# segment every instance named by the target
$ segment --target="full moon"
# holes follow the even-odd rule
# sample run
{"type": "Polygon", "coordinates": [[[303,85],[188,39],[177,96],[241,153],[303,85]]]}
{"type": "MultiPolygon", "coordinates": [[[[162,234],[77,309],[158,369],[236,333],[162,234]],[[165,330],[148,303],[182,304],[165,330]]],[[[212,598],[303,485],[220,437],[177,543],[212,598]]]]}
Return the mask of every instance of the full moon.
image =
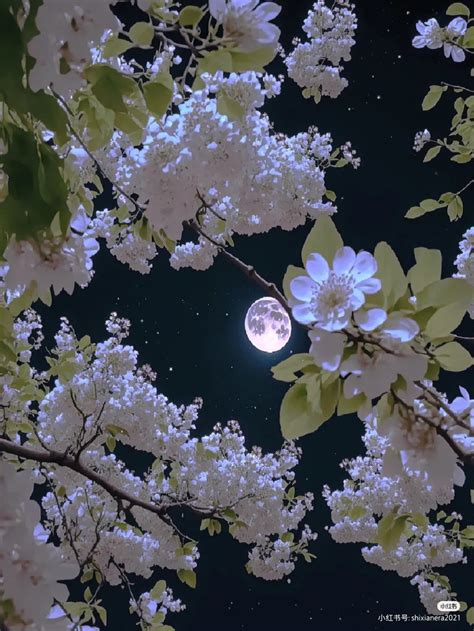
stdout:
{"type": "Polygon", "coordinates": [[[246,314],[245,323],[245,328],[249,341],[258,349],[268,353],[272,353],[281,350],[287,343],[291,335],[291,321],[289,315],[278,301],[271,297],[266,297],[260,299],[253,303],[246,314]]]}

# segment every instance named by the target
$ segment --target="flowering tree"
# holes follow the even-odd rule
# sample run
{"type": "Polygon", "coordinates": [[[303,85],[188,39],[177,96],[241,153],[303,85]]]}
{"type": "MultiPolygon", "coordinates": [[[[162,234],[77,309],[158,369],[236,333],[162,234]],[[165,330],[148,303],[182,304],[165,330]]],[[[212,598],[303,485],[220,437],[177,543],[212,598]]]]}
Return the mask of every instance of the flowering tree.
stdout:
{"type": "MultiPolygon", "coordinates": [[[[342,491],[322,490],[335,522],[330,532],[338,542],[364,542],[363,559],[412,579],[428,612],[437,612],[438,601],[458,599],[438,567],[466,561],[474,531],[457,512],[435,511],[455,499],[454,485],[463,486],[474,465],[474,402],[465,388],[450,402],[437,385],[444,371],[462,372],[472,367],[472,357],[455,331],[474,301],[474,276],[470,270],[472,230],[465,234],[456,277],[441,279],[441,252],[417,247],[414,265],[406,274],[389,244],[381,242],[373,254],[346,246],[333,221],[336,195],[325,186],[326,170],[360,163],[349,142],[335,149],[331,135],[313,128],[291,137],[276,133],[263,108],[267,99],[278,98],[284,77],[269,74],[265,68],[280,54],[288,74],[308,98],[337,97],[347,84],[340,61],[349,61],[357,24],[353,6],[342,0],[330,7],[320,0],[310,8],[303,26],[307,41],[296,39],[291,53],[279,48],[278,4],[253,0],[209,0],[208,4],[179,7],[170,0],[136,0],[135,21],[127,27],[119,20],[124,3],[69,0],[59,9],[55,0],[9,0],[0,6],[0,188],[0,412],[0,623],[8,629],[93,629],[107,627],[107,613],[100,596],[104,584],[126,587],[131,612],[142,630],[168,630],[166,615],[184,607],[159,576],[159,568],[174,569],[182,582],[195,588],[199,543],[184,532],[179,515],[191,515],[213,536],[226,525],[232,537],[250,546],[246,570],[266,580],[280,579],[292,572],[299,555],[311,562],[310,542],[317,537],[303,521],[312,506],[313,494],[296,495],[293,471],[302,454],[294,442],[337,415],[357,413],[365,426],[366,455],[343,463],[349,474],[342,491]],[[196,436],[201,400],[178,407],[157,391],[152,367],[138,364],[138,352],[125,342],[131,323],[113,313],[106,323],[107,338],[99,342],[77,335],[64,317],[52,350],[45,349],[40,318],[33,308],[37,299],[50,306],[53,294],[87,286],[93,276],[93,259],[102,242],[120,262],[145,275],[159,250],[169,251],[171,267],[205,270],[221,255],[274,298],[309,335],[308,352],[292,356],[273,368],[275,378],[291,384],[281,406],[282,449],[271,455],[247,446],[237,421],[217,425],[210,435],[196,436]],[[231,252],[234,235],[254,235],[278,227],[287,230],[311,222],[300,267],[289,266],[280,290],[231,252]],[[84,584],[83,600],[72,601],[62,581],[74,578],[84,584]],[[135,574],[151,580],[149,590],[136,594],[131,578],[135,574]],[[127,462],[138,450],[144,463],[143,474],[135,473],[127,462]],[[105,185],[113,190],[113,207],[103,208],[99,199],[105,185]]],[[[457,63],[474,47],[467,7],[457,2],[447,10],[454,18],[444,29],[434,20],[418,25],[415,47],[442,48],[457,63]]],[[[424,160],[434,159],[444,146],[461,163],[472,159],[472,97],[456,99],[452,140],[436,141],[424,160]]],[[[410,219],[445,205],[452,220],[462,212],[461,191],[423,202],[408,212],[410,219]]],[[[422,106],[432,108],[445,90],[467,91],[459,86],[432,86],[422,106]]],[[[414,148],[421,149],[432,137],[426,130],[417,135],[414,148]]]]}

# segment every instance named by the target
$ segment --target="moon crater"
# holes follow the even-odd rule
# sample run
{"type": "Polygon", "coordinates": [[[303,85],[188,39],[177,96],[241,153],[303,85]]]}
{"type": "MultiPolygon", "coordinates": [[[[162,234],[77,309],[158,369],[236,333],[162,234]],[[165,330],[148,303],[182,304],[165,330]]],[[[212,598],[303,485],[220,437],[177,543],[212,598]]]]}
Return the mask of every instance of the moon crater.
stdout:
{"type": "Polygon", "coordinates": [[[245,323],[245,329],[249,340],[256,348],[264,352],[271,353],[281,350],[287,343],[290,338],[292,329],[290,317],[286,311],[278,301],[271,297],[265,297],[260,299],[253,303],[246,314],[245,323]]]}

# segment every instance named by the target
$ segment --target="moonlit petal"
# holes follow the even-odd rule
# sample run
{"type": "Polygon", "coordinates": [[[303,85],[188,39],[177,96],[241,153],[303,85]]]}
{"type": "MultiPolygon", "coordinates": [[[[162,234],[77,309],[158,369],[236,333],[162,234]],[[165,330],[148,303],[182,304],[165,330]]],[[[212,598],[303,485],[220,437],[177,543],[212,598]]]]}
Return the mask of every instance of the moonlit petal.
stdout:
{"type": "Polygon", "coordinates": [[[343,377],[351,373],[360,376],[363,372],[366,366],[365,365],[358,354],[354,354],[344,361],[341,366],[341,374],[343,377]]]}
{"type": "Polygon", "coordinates": [[[412,43],[413,47],[420,49],[426,46],[426,41],[425,36],[421,35],[413,38],[412,43]]]}
{"type": "Polygon", "coordinates": [[[359,309],[365,302],[365,297],[363,293],[359,289],[355,288],[353,291],[351,298],[351,306],[353,311],[355,311],[359,309]]]}
{"type": "Polygon", "coordinates": [[[449,22],[447,29],[451,32],[455,34],[456,36],[460,36],[464,34],[467,28],[467,24],[466,20],[461,17],[457,17],[449,22]]]}
{"type": "Polygon", "coordinates": [[[462,386],[460,386],[459,389],[461,394],[466,400],[470,401],[470,396],[467,390],[462,386]]]}
{"type": "Polygon", "coordinates": [[[226,8],[226,4],[225,0],[209,0],[209,7],[210,13],[216,20],[220,21],[224,17],[226,8]]]}
{"type": "Polygon", "coordinates": [[[385,452],[383,459],[383,464],[381,472],[383,476],[392,477],[398,476],[403,473],[403,468],[400,456],[400,453],[388,447],[385,452]]]}
{"type": "Polygon", "coordinates": [[[349,323],[351,314],[351,310],[349,310],[340,315],[330,320],[323,322],[319,323],[320,327],[326,329],[324,330],[332,332],[335,331],[339,331],[346,327],[349,323]]]}
{"type": "Polygon", "coordinates": [[[370,278],[360,282],[356,284],[357,289],[367,294],[374,294],[381,290],[381,281],[376,278],[370,278]]]}
{"type": "Polygon", "coordinates": [[[428,365],[427,359],[420,355],[413,353],[408,356],[398,357],[393,356],[394,368],[400,374],[408,381],[417,381],[424,378],[428,365]]]}
{"type": "Polygon", "coordinates": [[[452,48],[453,48],[451,44],[449,43],[445,43],[443,49],[444,54],[446,58],[449,58],[451,53],[452,48]]]}
{"type": "Polygon", "coordinates": [[[329,273],[329,267],[327,262],[321,255],[316,253],[309,254],[306,264],[306,269],[309,275],[313,280],[317,282],[321,282],[327,280],[329,273]]]}
{"type": "Polygon", "coordinates": [[[374,308],[367,311],[359,311],[354,314],[354,318],[358,326],[362,329],[366,331],[372,331],[381,325],[386,321],[387,317],[385,310],[378,308],[374,308]]]}
{"type": "Polygon", "coordinates": [[[416,22],[416,28],[419,34],[422,35],[425,33],[426,27],[424,23],[420,20],[416,22]]]}
{"type": "Polygon", "coordinates": [[[331,372],[338,369],[344,349],[346,339],[344,335],[336,333],[329,333],[321,329],[318,329],[309,333],[309,336],[312,341],[310,352],[314,359],[316,364],[322,368],[331,372]]]}
{"type": "Polygon", "coordinates": [[[346,399],[350,399],[357,395],[361,393],[360,382],[358,378],[351,374],[344,382],[343,389],[343,394],[346,399]]]}
{"type": "Polygon", "coordinates": [[[293,317],[299,322],[303,324],[309,324],[314,322],[315,318],[310,306],[306,304],[299,304],[292,308],[293,317]]]}
{"type": "Polygon", "coordinates": [[[465,482],[466,478],[464,471],[459,467],[457,465],[454,470],[453,481],[455,485],[459,486],[463,486],[465,482]]]}
{"type": "Polygon", "coordinates": [[[369,278],[373,276],[377,270],[377,263],[374,257],[369,253],[365,251],[362,251],[357,254],[355,262],[352,271],[352,275],[357,281],[361,281],[369,278]]]}
{"type": "Polygon", "coordinates": [[[407,342],[412,340],[419,332],[419,326],[415,321],[409,318],[397,317],[392,317],[384,324],[383,331],[392,337],[402,342],[407,342]]]}
{"type": "Polygon", "coordinates": [[[339,275],[349,272],[354,264],[356,257],[354,250],[351,248],[346,246],[339,249],[336,253],[334,257],[333,268],[334,272],[339,275]]]}
{"type": "Polygon", "coordinates": [[[291,292],[296,299],[306,302],[309,302],[316,286],[314,282],[307,276],[300,276],[293,279],[290,283],[290,288],[291,292]]]}
{"type": "Polygon", "coordinates": [[[281,31],[276,25],[269,23],[261,25],[261,35],[259,38],[259,43],[264,44],[276,43],[280,39],[281,31]]]}
{"type": "Polygon", "coordinates": [[[258,6],[255,10],[254,14],[257,19],[263,21],[268,21],[272,20],[280,14],[281,10],[280,6],[273,2],[265,2],[258,6]]]}
{"type": "Polygon", "coordinates": [[[454,61],[460,63],[465,61],[466,57],[464,50],[463,50],[457,46],[454,46],[451,52],[451,56],[454,61]]]}

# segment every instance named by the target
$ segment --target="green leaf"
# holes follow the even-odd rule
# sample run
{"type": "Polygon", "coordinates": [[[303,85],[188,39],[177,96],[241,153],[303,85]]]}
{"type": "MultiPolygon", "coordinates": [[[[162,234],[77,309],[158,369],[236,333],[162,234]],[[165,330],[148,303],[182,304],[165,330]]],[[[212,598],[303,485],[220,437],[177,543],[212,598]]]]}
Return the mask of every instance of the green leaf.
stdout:
{"type": "Polygon", "coordinates": [[[436,281],[440,280],[441,276],[442,256],[439,250],[420,247],[415,249],[414,252],[416,263],[409,271],[407,276],[414,294],[417,294],[427,286],[436,281]]]}
{"type": "Polygon", "coordinates": [[[190,587],[194,589],[196,586],[196,575],[194,571],[192,570],[184,569],[180,569],[177,573],[179,579],[190,587]]]}
{"type": "Polygon", "coordinates": [[[103,51],[104,57],[117,57],[133,47],[133,43],[125,39],[119,37],[114,35],[109,38],[105,44],[103,51]]]}
{"type": "Polygon", "coordinates": [[[8,195],[4,201],[0,203],[0,233],[15,234],[19,241],[30,238],[40,231],[50,226],[57,212],[69,213],[67,202],[68,192],[62,174],[63,162],[51,147],[38,140],[35,134],[21,129],[12,124],[4,123],[3,128],[5,134],[8,151],[0,156],[0,166],[8,177],[8,195]]]}
{"type": "Polygon", "coordinates": [[[459,164],[463,164],[467,163],[471,161],[473,157],[471,153],[463,153],[461,154],[457,154],[451,157],[451,161],[453,161],[459,164]]]}
{"type": "Polygon", "coordinates": [[[198,74],[202,74],[206,72],[213,74],[220,70],[224,72],[232,72],[233,66],[233,60],[229,51],[220,49],[211,52],[203,51],[203,57],[200,61],[198,67],[198,74]]]}
{"type": "Polygon", "coordinates": [[[466,48],[473,48],[474,46],[474,27],[472,26],[467,29],[467,30],[463,37],[462,45],[466,48]]]}
{"type": "Polygon", "coordinates": [[[446,278],[432,283],[427,286],[417,295],[417,312],[429,307],[439,307],[453,303],[458,303],[467,307],[474,298],[474,290],[465,279],[457,278],[446,278]]]}
{"type": "Polygon", "coordinates": [[[382,291],[386,298],[387,308],[392,306],[406,293],[408,285],[407,279],[400,264],[396,255],[391,247],[385,242],[381,242],[376,246],[374,254],[378,267],[375,277],[380,279],[382,283],[382,291]]]}
{"type": "Polygon", "coordinates": [[[469,17],[470,13],[470,11],[468,7],[463,3],[459,2],[455,2],[448,7],[446,11],[447,16],[448,15],[464,15],[468,17],[469,17]]]}
{"type": "Polygon", "coordinates": [[[114,437],[110,435],[106,437],[106,445],[110,452],[114,452],[114,451],[116,447],[116,441],[114,437]]]}
{"type": "Polygon", "coordinates": [[[103,64],[95,64],[84,71],[85,76],[92,86],[92,91],[100,103],[106,108],[118,113],[127,113],[127,108],[123,99],[124,96],[130,96],[137,94],[138,88],[136,82],[130,77],[124,75],[110,66],[103,64]]]}
{"type": "Polygon", "coordinates": [[[305,265],[308,257],[312,253],[318,253],[325,258],[329,265],[331,265],[335,254],[344,244],[341,236],[331,218],[326,215],[316,220],[316,221],[303,246],[302,253],[302,260],[305,265]]]}
{"type": "Polygon", "coordinates": [[[322,413],[321,407],[322,399],[322,391],[320,375],[316,374],[311,374],[306,377],[305,382],[307,393],[307,400],[310,406],[312,412],[318,414],[322,413]]]}
{"type": "Polygon", "coordinates": [[[455,303],[440,308],[429,320],[426,326],[425,331],[426,335],[434,339],[435,338],[447,336],[461,324],[466,312],[466,308],[461,304],[455,303]]]}
{"type": "Polygon", "coordinates": [[[437,200],[433,199],[426,199],[421,202],[420,201],[420,206],[424,211],[425,213],[433,211],[443,206],[437,200]]]}
{"type": "Polygon", "coordinates": [[[338,416],[341,416],[354,413],[366,402],[366,398],[364,394],[360,394],[350,399],[346,399],[343,395],[341,395],[338,402],[337,413],[338,416]]]}
{"type": "Polygon", "coordinates": [[[30,113],[44,124],[46,128],[55,134],[55,140],[58,145],[63,145],[69,140],[68,125],[68,118],[64,110],[60,107],[55,98],[41,90],[35,93],[29,89],[25,91],[25,102],[26,110],[24,113],[30,113]]]}
{"type": "Polygon", "coordinates": [[[384,550],[388,552],[395,549],[405,528],[406,521],[409,515],[403,515],[397,516],[393,512],[383,517],[378,523],[377,530],[377,540],[384,550]]]}
{"type": "Polygon", "coordinates": [[[154,80],[143,85],[143,91],[146,103],[151,113],[160,118],[167,112],[172,100],[174,86],[171,74],[162,72],[154,80]]]}
{"type": "Polygon", "coordinates": [[[194,27],[202,18],[204,14],[203,9],[197,6],[193,5],[188,5],[181,10],[179,16],[179,24],[183,26],[189,26],[194,27]]]}
{"type": "Polygon", "coordinates": [[[426,214],[427,211],[422,208],[422,207],[418,206],[414,206],[409,209],[405,215],[405,218],[410,219],[415,219],[426,214]]]}
{"type": "Polygon", "coordinates": [[[434,108],[439,101],[443,93],[446,89],[445,87],[436,85],[431,85],[429,91],[425,97],[422,104],[422,109],[425,111],[432,110],[430,109],[434,108]]]}
{"type": "Polygon", "coordinates": [[[474,625],[474,607],[470,607],[467,611],[466,615],[466,619],[467,621],[470,625],[474,625]]]}
{"type": "Polygon", "coordinates": [[[434,351],[437,360],[444,369],[453,372],[461,372],[470,368],[473,364],[473,360],[469,352],[457,342],[450,342],[438,348],[434,351]]]}
{"type": "Polygon", "coordinates": [[[166,581],[162,580],[159,580],[154,586],[151,591],[150,594],[151,598],[155,600],[159,600],[166,588],[166,581]]]}
{"type": "Polygon", "coordinates": [[[272,368],[273,378],[277,380],[290,383],[296,380],[297,377],[295,373],[310,365],[314,365],[314,361],[312,357],[309,353],[302,353],[300,354],[295,354],[284,360],[272,368]]]}
{"type": "Polygon", "coordinates": [[[95,605],[95,609],[102,623],[106,628],[107,625],[107,612],[105,608],[99,605],[95,605]]]}
{"type": "Polygon", "coordinates": [[[449,217],[451,221],[455,221],[461,217],[463,213],[463,202],[461,198],[457,195],[451,203],[449,203],[447,210],[449,217]]]}
{"type": "Polygon", "coordinates": [[[439,154],[441,150],[441,145],[436,145],[438,146],[431,147],[427,152],[423,160],[424,163],[430,162],[432,160],[439,154]]]}
{"type": "Polygon", "coordinates": [[[226,116],[231,120],[240,120],[244,117],[245,111],[243,107],[235,100],[231,98],[224,94],[220,94],[217,99],[218,103],[218,109],[219,113],[226,116]]]}
{"type": "Polygon", "coordinates": [[[275,57],[277,52],[274,46],[270,45],[259,48],[249,53],[246,53],[235,50],[231,50],[233,70],[239,73],[249,71],[263,71],[268,64],[272,62],[275,57]]]}
{"type": "Polygon", "coordinates": [[[280,410],[280,424],[282,433],[285,439],[292,440],[313,432],[321,426],[327,419],[323,415],[315,413],[312,408],[307,399],[307,389],[305,384],[295,384],[288,390],[283,399],[280,410]]]}
{"type": "Polygon", "coordinates": [[[130,38],[136,45],[141,46],[150,46],[154,38],[155,33],[153,25],[149,22],[136,22],[130,29],[129,34],[130,38]]]}

